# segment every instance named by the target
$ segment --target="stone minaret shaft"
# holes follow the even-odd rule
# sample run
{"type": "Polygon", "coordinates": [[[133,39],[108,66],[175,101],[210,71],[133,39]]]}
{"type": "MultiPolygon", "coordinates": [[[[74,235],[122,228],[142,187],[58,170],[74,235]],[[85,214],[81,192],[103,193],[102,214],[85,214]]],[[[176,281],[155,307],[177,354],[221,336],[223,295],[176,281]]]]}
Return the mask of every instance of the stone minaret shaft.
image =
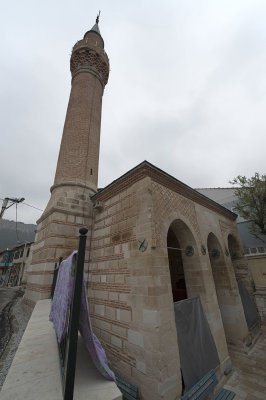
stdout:
{"type": "Polygon", "coordinates": [[[72,88],[66,118],[53,188],[63,184],[78,185],[84,185],[95,193],[97,189],[98,169],[100,134],[101,117],[102,97],[105,84],[107,83],[109,72],[109,65],[108,58],[104,50],[104,43],[99,31],[97,23],[91,31],[87,32],[82,40],[74,46],[71,58],[72,88]]]}
{"type": "Polygon", "coordinates": [[[102,98],[103,92],[109,76],[109,61],[104,49],[104,42],[99,30],[97,17],[96,23],[91,30],[86,33],[83,39],[77,42],[73,48],[70,63],[70,68],[72,76],[72,85],[60,149],[54,183],[51,189],[51,196],[46,208],[41,217],[37,222],[38,226],[33,250],[32,263],[28,272],[27,290],[24,299],[32,307],[37,300],[50,297],[50,290],[54,265],[60,256],[65,257],[78,247],[78,230],[81,225],[86,225],[90,228],[92,221],[92,204],[90,198],[97,190],[102,98]]]}

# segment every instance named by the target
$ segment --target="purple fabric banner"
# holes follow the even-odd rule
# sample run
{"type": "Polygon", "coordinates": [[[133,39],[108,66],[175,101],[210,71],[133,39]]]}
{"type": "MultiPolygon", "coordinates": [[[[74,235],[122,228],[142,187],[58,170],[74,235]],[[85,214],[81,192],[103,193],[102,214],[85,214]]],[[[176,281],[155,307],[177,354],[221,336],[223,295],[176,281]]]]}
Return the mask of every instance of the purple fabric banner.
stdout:
{"type": "MultiPolygon", "coordinates": [[[[63,339],[67,332],[71,301],[73,295],[74,285],[74,273],[77,262],[77,251],[75,251],[65,260],[60,265],[50,313],[50,321],[53,322],[59,344],[63,339]]],[[[86,347],[96,367],[105,378],[115,381],[115,375],[108,365],[104,349],[102,347],[100,342],[94,333],[93,334],[89,313],[88,304],[84,279],[83,279],[81,303],[79,322],[79,330],[85,342],[86,347]]]]}

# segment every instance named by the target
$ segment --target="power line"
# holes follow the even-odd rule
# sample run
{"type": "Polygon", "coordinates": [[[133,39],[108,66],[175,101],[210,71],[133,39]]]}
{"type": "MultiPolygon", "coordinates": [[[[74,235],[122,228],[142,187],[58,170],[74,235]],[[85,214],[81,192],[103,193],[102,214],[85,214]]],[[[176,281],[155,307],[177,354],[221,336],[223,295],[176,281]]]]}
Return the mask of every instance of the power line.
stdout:
{"type": "Polygon", "coordinates": [[[22,203],[20,204],[22,204],[30,207],[36,209],[40,211],[45,211],[42,209],[40,209],[34,206],[28,204],[24,202],[22,203]]]}
{"type": "Polygon", "coordinates": [[[17,223],[17,202],[16,205],[16,233],[17,241],[20,242],[18,234],[17,223]]]}
{"type": "MultiPolygon", "coordinates": [[[[38,210],[41,211],[45,211],[41,209],[31,205],[24,202],[21,202],[21,204],[25,205],[38,210]]],[[[0,198],[0,200],[4,201],[4,199],[0,198]]]]}
{"type": "Polygon", "coordinates": [[[2,208],[0,214],[0,219],[2,218],[6,210],[8,209],[15,204],[16,204],[16,211],[17,209],[17,204],[22,202],[26,199],[22,198],[11,198],[5,197],[6,198],[2,199],[3,201],[2,208]],[[11,204],[8,205],[9,201],[11,204]]]}

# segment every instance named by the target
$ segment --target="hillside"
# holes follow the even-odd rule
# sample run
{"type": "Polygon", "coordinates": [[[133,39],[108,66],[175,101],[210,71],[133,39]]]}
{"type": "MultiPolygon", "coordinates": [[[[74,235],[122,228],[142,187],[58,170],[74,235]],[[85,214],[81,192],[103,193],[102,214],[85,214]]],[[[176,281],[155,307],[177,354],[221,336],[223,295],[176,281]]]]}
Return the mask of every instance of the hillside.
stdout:
{"type": "Polygon", "coordinates": [[[35,235],[35,231],[37,226],[33,224],[25,224],[21,222],[17,222],[17,234],[16,231],[16,225],[15,221],[11,221],[3,219],[0,222],[0,250],[3,250],[7,248],[11,248],[18,244],[18,241],[23,243],[24,242],[30,242],[34,241],[35,235]]]}

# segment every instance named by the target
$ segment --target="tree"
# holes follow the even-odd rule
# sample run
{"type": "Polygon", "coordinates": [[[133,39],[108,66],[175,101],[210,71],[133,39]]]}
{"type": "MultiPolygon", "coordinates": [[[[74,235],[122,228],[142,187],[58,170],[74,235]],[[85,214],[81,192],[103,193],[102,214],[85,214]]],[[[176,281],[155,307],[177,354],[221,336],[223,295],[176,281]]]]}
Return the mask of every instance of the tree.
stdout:
{"type": "Polygon", "coordinates": [[[253,177],[249,178],[240,175],[233,179],[230,183],[236,186],[235,191],[235,195],[238,199],[236,204],[234,207],[235,211],[242,217],[250,222],[250,232],[253,236],[262,240],[261,235],[266,235],[266,175],[260,175],[259,173],[255,173],[253,177]]]}

